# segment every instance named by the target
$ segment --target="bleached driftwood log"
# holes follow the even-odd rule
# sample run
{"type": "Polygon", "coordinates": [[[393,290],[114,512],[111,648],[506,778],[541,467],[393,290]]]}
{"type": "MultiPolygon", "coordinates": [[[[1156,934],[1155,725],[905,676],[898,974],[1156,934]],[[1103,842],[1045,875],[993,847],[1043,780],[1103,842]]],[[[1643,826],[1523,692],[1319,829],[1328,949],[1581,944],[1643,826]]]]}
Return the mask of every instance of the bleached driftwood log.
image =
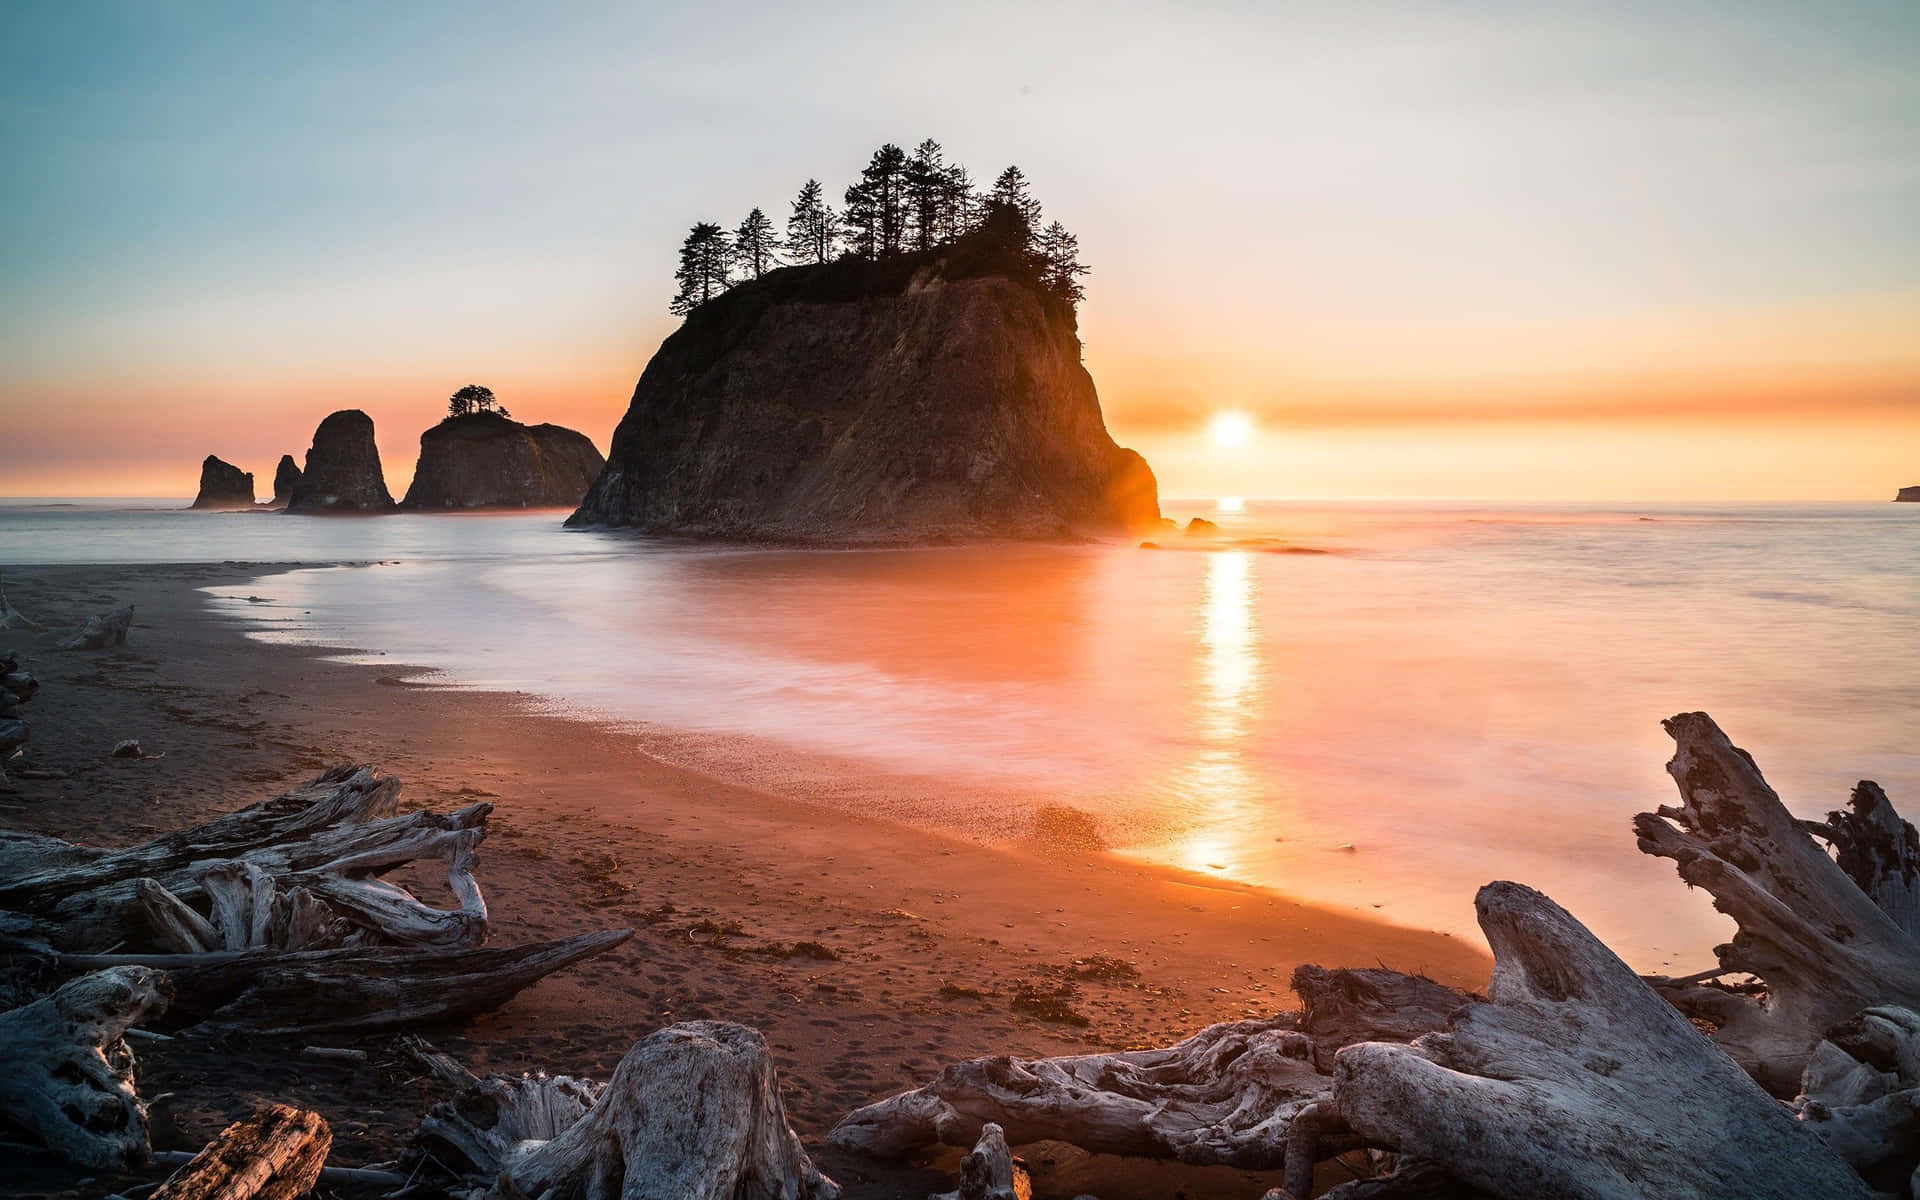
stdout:
{"type": "Polygon", "coordinates": [[[1029,1060],[997,1055],[951,1065],[929,1085],[867,1105],[844,1117],[828,1137],[833,1145],[881,1157],[897,1157],[927,1144],[972,1145],[989,1122],[999,1124],[1016,1146],[1042,1140],[1063,1141],[1091,1152],[1171,1158],[1194,1165],[1224,1164],[1270,1170],[1285,1161],[1289,1128],[1295,1114],[1330,1091],[1330,1079],[1315,1060],[1343,1043],[1363,1039],[1398,1040],[1442,1027],[1448,1014],[1471,997],[1425,979],[1380,969],[1337,970],[1303,966],[1293,978],[1304,1012],[1210,1026],[1176,1045],[1159,1049],[1029,1060]]]}
{"type": "Polygon", "coordinates": [[[122,1038],[127,1029],[166,1006],[166,979],[161,973],[141,967],[121,967],[73,980],[46,996],[0,1015],[0,1113],[33,1131],[53,1151],[80,1165],[119,1171],[145,1164],[150,1154],[147,1112],[134,1087],[134,1057],[122,1038]]]}
{"type": "Polygon", "coordinates": [[[395,817],[400,781],[360,766],[335,768],[279,797],[137,846],[80,860],[55,852],[61,843],[40,843],[49,861],[36,865],[24,850],[13,854],[19,872],[0,884],[0,907],[29,913],[57,924],[61,946],[78,951],[125,942],[187,952],[251,948],[294,949],[346,942],[440,946],[474,945],[485,939],[486,907],[471,868],[492,805],[479,803],[445,814],[421,811],[395,817]],[[456,909],[435,909],[377,875],[416,859],[445,858],[456,909]],[[206,942],[205,929],[176,920],[180,907],[198,902],[218,940],[206,942]]]}
{"type": "Polygon", "coordinates": [[[1732,917],[1740,928],[1731,942],[1716,948],[1718,971],[1653,984],[1680,1010],[1716,1026],[1715,1041],[1777,1096],[1793,1095],[1810,1052],[1825,1031],[1867,1007],[1892,1004],[1920,1008],[1920,939],[1912,926],[1920,852],[1912,826],[1900,820],[1876,785],[1862,784],[1852,795],[1852,810],[1822,823],[1796,820],[1766,783],[1751,756],[1733,745],[1706,713],[1686,713],[1663,722],[1677,746],[1668,767],[1684,803],[1637,815],[1634,824],[1641,851],[1674,860],[1681,878],[1712,893],[1716,908],[1732,917]],[[1704,978],[1745,974],[1759,978],[1762,988],[1701,984],[1704,978]],[[1838,847],[1844,866],[1815,840],[1815,834],[1838,847]]]}
{"type": "Polygon", "coordinates": [[[1032,1200],[1033,1190],[1030,1177],[1023,1163],[1014,1157],[1001,1126],[988,1122],[974,1148],[961,1160],[959,1185],[955,1191],[932,1196],[928,1200],[1032,1200]]]}
{"type": "Polygon", "coordinates": [[[333,1139],[328,1124],[318,1113],[275,1103],[261,1113],[231,1124],[186,1164],[177,1170],[149,1200],[294,1200],[306,1194],[320,1177],[333,1139]]]}
{"type": "Polygon", "coordinates": [[[244,1030],[255,1034],[292,1036],[388,1029],[471,1016],[497,1008],[545,976],[620,945],[632,936],[631,929],[588,932],[573,937],[506,948],[349,948],[314,951],[131,955],[61,955],[57,963],[68,971],[134,964],[165,968],[176,993],[168,1027],[193,1025],[204,1031],[244,1030]]]}
{"type": "Polygon", "coordinates": [[[1792,1105],[1806,1125],[1875,1187],[1920,1198],[1920,1015],[1906,1008],[1884,1007],[1867,1009],[1830,1032],[1810,1056],[1799,1095],[1792,1105]]]}
{"type": "Polygon", "coordinates": [[[1448,1033],[1428,1035],[1407,1046],[1372,1043],[1349,1046],[1336,1055],[1333,1097],[1342,1117],[1359,1136],[1438,1163],[1460,1178],[1506,1200],[1551,1196],[1595,1200],[1711,1200],[1731,1196],[1788,1200],[1867,1200],[1870,1191],[1850,1167],[1706,1039],[1580,923],[1545,896],[1518,884],[1496,881],[1475,898],[1480,922],[1496,957],[1488,1004],[1469,1005],[1454,1015],[1448,1033]]]}
{"type": "Polygon", "coordinates": [[[64,919],[75,926],[75,939],[82,945],[108,946],[122,934],[114,920],[132,896],[137,879],[151,877],[184,897],[196,893],[195,871],[214,861],[254,857],[267,866],[287,870],[335,858],[332,848],[311,845],[328,834],[351,837],[353,828],[395,813],[400,782],[364,766],[339,766],[284,794],[133,847],[104,853],[46,839],[37,844],[45,860],[34,861],[27,847],[12,853],[13,872],[0,877],[0,908],[64,919]]]}
{"type": "Polygon", "coordinates": [[[57,648],[64,650],[98,650],[125,646],[134,612],[134,606],[129,605],[88,618],[82,628],[57,648]]]}
{"type": "Polygon", "coordinates": [[[463,1176],[455,1191],[521,1200],[834,1200],[839,1186],[818,1172],[787,1123],[770,1054],[759,1032],[731,1023],[700,1021],[677,1024],[651,1034],[628,1052],[603,1090],[573,1079],[486,1080],[454,1102],[437,1105],[417,1136],[416,1153],[426,1152],[463,1176]]]}

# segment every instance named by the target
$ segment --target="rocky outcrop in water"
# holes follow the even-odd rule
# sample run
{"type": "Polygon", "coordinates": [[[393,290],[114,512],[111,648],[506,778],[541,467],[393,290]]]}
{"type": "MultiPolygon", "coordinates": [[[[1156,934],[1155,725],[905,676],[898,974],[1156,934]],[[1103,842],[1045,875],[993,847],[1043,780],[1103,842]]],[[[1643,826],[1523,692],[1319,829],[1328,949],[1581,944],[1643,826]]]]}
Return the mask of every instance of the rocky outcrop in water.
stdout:
{"type": "Polygon", "coordinates": [[[371,418],[361,410],[343,410],[331,414],[319,424],[298,482],[294,485],[286,511],[296,513],[385,513],[395,507],[384,481],[371,418]]]}
{"type": "Polygon", "coordinates": [[[1899,489],[1895,498],[1896,502],[1920,502],[1920,485],[1904,487],[1899,489]]]}
{"type": "Polygon", "coordinates": [[[283,455],[279,462],[275,473],[273,503],[277,507],[285,508],[290,502],[294,491],[298,486],[303,475],[291,455],[283,455]]]}
{"type": "Polygon", "coordinates": [[[721,538],[838,542],[1070,536],[1158,525],[1155,477],[1139,455],[1115,445],[1104,425],[1093,381],[1082,364],[1073,308],[1023,279],[952,251],[782,269],[699,306],[663,344],[642,374],[603,471],[567,524],[625,526],[656,533],[721,538]]]}
{"type": "Polygon", "coordinates": [[[209,454],[203,461],[199,489],[192,507],[196,509],[220,509],[251,508],[255,503],[253,475],[209,454]]]}
{"type": "Polygon", "coordinates": [[[447,418],[421,435],[420,459],[401,507],[411,509],[467,509],[497,507],[574,507],[604,467],[604,458],[585,435],[553,424],[525,425],[492,411],[447,418]]]}

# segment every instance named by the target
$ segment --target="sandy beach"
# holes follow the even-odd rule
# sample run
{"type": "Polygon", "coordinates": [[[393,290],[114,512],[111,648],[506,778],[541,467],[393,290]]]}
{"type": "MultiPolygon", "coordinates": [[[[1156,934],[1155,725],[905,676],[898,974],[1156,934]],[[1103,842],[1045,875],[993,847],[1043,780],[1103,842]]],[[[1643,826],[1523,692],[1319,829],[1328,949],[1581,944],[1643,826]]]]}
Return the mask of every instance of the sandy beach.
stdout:
{"type": "MultiPolygon", "coordinates": [[[[51,633],[3,635],[41,682],[26,765],[65,772],[65,779],[16,779],[0,799],[0,824],[90,844],[122,846],[273,795],[339,762],[369,763],[404,780],[402,808],[495,804],[479,872],[501,945],[607,927],[638,931],[622,948],[545,980],[498,1012],[463,1026],[422,1031],[476,1071],[543,1071],[605,1077],[639,1036],[677,1019],[722,1018],[758,1026],[774,1047],[790,1120],[825,1169],[854,1196],[919,1195],[946,1186],[954,1153],[920,1164],[882,1165],[826,1150],[824,1133],[853,1106],[924,1081],[949,1062],[986,1053],[1033,1055],[1166,1044],[1209,1023],[1293,1007],[1287,980],[1296,964],[1387,966],[1478,989],[1491,964],[1476,945],[1055,843],[989,847],[728,784],[647,758],[629,735],[536,711],[530,697],[442,688],[408,665],[342,665],[305,648],[258,643],[207,612],[197,587],[240,582],[280,568],[230,564],[15,568],[5,578],[12,603],[52,626],[128,601],[138,608],[128,647],[100,654],[54,651],[51,633]],[[1050,1021],[1011,1007],[1020,985],[1059,988],[1076,961],[1100,953],[1135,965],[1137,979],[1073,981],[1066,1006],[1086,1022],[1050,1021]],[[107,752],[121,738],[138,738],[149,759],[113,760],[107,752]]],[[[317,1061],[273,1041],[141,1045],[141,1093],[154,1097],[156,1149],[195,1149],[227,1122],[273,1099],[317,1109],[334,1125],[337,1164],[389,1160],[439,1091],[389,1052],[390,1037],[367,1037],[368,1065],[317,1061]]],[[[1251,1196],[1278,1180],[1245,1172],[1090,1159],[1062,1146],[1032,1156],[1042,1194],[1251,1196]]],[[[52,1162],[12,1186],[65,1188],[72,1177],[52,1162]]],[[[537,630],[501,630],[516,653],[540,654],[537,630]]]]}

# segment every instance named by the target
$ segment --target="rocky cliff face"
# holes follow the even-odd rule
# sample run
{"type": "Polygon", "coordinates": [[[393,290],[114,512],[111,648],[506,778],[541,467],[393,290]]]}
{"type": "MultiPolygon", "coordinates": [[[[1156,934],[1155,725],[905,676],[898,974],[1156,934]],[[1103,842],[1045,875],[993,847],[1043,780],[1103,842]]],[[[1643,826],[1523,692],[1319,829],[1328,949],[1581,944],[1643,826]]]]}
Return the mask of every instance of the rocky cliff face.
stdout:
{"type": "Polygon", "coordinates": [[[192,507],[198,509],[251,508],[255,503],[253,475],[209,454],[203,461],[198,493],[192,507]]]}
{"type": "Polygon", "coordinates": [[[968,274],[949,260],[908,259],[783,269],[701,306],[662,346],[643,372],[604,469],[568,524],[627,526],[658,533],[709,537],[844,542],[993,537],[1057,537],[1125,529],[1158,522],[1157,485],[1144,459],[1114,444],[1104,425],[1093,381],[1083,367],[1072,309],[1033,288],[998,274],[968,274]]]}
{"type": "Polygon", "coordinates": [[[291,500],[293,492],[300,483],[302,473],[291,455],[283,455],[278,464],[274,479],[273,505],[285,508],[291,500]]]}
{"type": "Polygon", "coordinates": [[[584,434],[552,424],[527,426],[493,412],[448,418],[421,435],[421,451],[416,470],[402,507],[412,509],[465,509],[491,507],[574,507],[604,467],[604,458],[584,434]]]}
{"type": "Polygon", "coordinates": [[[371,418],[361,410],[343,410],[331,414],[318,425],[301,477],[293,489],[286,511],[300,513],[379,513],[393,510],[394,503],[384,481],[371,418]]]}
{"type": "Polygon", "coordinates": [[[1920,502],[1920,485],[1903,487],[1898,490],[1895,500],[1899,502],[1920,502]]]}

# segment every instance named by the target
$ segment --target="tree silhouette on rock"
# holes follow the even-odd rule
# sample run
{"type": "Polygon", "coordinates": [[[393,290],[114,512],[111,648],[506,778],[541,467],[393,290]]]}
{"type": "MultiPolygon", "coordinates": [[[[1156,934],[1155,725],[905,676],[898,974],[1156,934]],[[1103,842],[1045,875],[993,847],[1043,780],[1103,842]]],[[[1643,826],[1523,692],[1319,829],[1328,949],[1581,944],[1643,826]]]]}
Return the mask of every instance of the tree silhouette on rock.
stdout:
{"type": "Polygon", "coordinates": [[[793,262],[803,264],[820,264],[831,260],[838,234],[839,218],[835,210],[824,202],[820,180],[809,178],[792,204],[792,212],[787,224],[786,247],[793,262]]]}
{"type": "Polygon", "coordinates": [[[743,273],[757,279],[762,277],[765,271],[775,264],[780,243],[770,220],[760,208],[754,207],[734,233],[733,245],[735,261],[743,273]]]}
{"type": "Polygon", "coordinates": [[[733,251],[728,235],[719,225],[702,221],[692,227],[680,250],[680,262],[674,276],[681,286],[669,305],[671,312],[684,315],[727,289],[730,282],[730,267],[733,251]]]}
{"type": "Polygon", "coordinates": [[[498,406],[495,394],[490,388],[476,384],[467,384],[453,393],[448,402],[448,416],[458,417],[476,414],[495,412],[502,416],[508,415],[505,409],[498,406]]]}
{"type": "Polygon", "coordinates": [[[713,223],[695,224],[682,245],[671,311],[684,315],[726,291],[736,280],[759,280],[780,261],[781,250],[794,265],[823,266],[840,256],[876,262],[905,254],[941,255],[961,276],[1000,272],[1074,306],[1085,294],[1079,279],[1090,271],[1078,258],[1078,241],[1057,221],[1041,227],[1042,210],[1021,167],[1005,167],[986,194],[978,193],[965,166],[947,161],[941,144],[928,137],[909,154],[894,142],[881,145],[845,192],[839,213],[827,203],[822,182],[809,177],[792,202],[783,241],[762,209],[755,207],[731,234],[713,223]]]}

